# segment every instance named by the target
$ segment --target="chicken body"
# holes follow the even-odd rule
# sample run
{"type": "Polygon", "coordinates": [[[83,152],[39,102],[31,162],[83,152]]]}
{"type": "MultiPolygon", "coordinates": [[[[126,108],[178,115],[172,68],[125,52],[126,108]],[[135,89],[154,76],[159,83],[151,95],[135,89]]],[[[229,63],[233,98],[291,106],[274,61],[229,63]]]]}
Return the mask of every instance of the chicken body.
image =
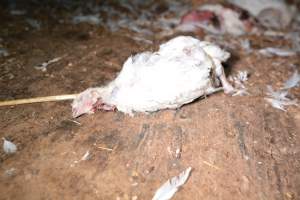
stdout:
{"type": "Polygon", "coordinates": [[[297,11],[296,7],[287,4],[286,1],[282,0],[251,0],[253,1],[245,0],[228,0],[229,2],[241,7],[249,11],[253,16],[257,17],[260,22],[261,23],[265,26],[267,27],[278,28],[283,28],[289,25],[297,11]]]}
{"type": "Polygon", "coordinates": [[[76,117],[85,113],[92,113],[98,105],[101,110],[105,104],[107,108],[116,108],[120,111],[129,114],[136,112],[153,112],[158,110],[171,108],[171,109],[180,107],[185,104],[189,103],[199,97],[210,94],[218,90],[215,84],[219,80],[215,77],[219,77],[223,85],[225,91],[230,92],[234,89],[231,86],[226,80],[221,63],[225,61],[229,58],[230,54],[217,46],[210,43],[201,41],[192,37],[186,36],[179,36],[161,45],[158,52],[145,52],[128,58],[116,79],[104,87],[88,89],[79,95],[74,101],[72,105],[73,109],[73,116],[76,117]]]}
{"type": "Polygon", "coordinates": [[[226,33],[234,35],[242,35],[248,33],[255,32],[256,30],[255,23],[255,19],[248,14],[248,12],[234,5],[230,4],[204,4],[199,7],[195,10],[189,12],[184,15],[181,20],[181,24],[176,28],[183,31],[193,31],[201,29],[217,34],[224,34],[226,33]]]}

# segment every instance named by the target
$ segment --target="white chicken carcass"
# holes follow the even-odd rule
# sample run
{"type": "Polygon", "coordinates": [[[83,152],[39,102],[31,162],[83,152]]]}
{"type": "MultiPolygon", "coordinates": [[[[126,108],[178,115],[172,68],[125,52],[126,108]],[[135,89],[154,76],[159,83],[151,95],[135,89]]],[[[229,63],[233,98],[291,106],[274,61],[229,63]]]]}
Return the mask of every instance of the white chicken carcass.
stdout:
{"type": "Polygon", "coordinates": [[[267,27],[276,28],[284,28],[289,25],[297,11],[296,7],[294,6],[288,5],[285,0],[251,0],[253,1],[245,0],[226,0],[229,2],[241,7],[241,8],[245,9],[250,12],[253,16],[257,17],[261,24],[262,24],[267,27]]]}
{"type": "Polygon", "coordinates": [[[181,22],[177,29],[181,31],[197,31],[198,29],[202,29],[215,34],[226,34],[224,33],[235,35],[242,35],[247,33],[251,33],[256,31],[255,23],[255,19],[249,15],[247,11],[240,8],[232,4],[206,4],[202,5],[195,10],[191,11],[187,13],[181,18],[181,22]]]}
{"type": "Polygon", "coordinates": [[[73,117],[77,117],[86,113],[93,113],[96,109],[109,110],[116,109],[127,114],[131,115],[135,112],[152,112],[168,108],[172,109],[180,107],[202,96],[210,94],[219,90],[218,85],[220,80],[226,93],[231,93],[235,89],[227,82],[221,62],[226,61],[231,55],[217,46],[211,43],[199,40],[189,36],[179,36],[172,39],[164,44],[160,45],[159,51],[155,52],[145,52],[128,58],[118,76],[106,86],[97,88],[90,88],[79,94],[72,104],[72,109],[73,117]]]}

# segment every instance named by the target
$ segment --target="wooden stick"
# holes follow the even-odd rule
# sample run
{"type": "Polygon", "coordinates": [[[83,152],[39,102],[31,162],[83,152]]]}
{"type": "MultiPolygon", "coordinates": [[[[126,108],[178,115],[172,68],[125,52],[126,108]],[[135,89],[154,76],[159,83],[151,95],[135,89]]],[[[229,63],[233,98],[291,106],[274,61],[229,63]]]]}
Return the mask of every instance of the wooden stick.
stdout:
{"type": "Polygon", "coordinates": [[[22,104],[39,103],[43,102],[58,101],[71,100],[76,98],[77,94],[71,94],[69,95],[62,95],[52,96],[40,97],[24,99],[12,100],[0,101],[0,107],[3,106],[10,106],[22,104]]]}

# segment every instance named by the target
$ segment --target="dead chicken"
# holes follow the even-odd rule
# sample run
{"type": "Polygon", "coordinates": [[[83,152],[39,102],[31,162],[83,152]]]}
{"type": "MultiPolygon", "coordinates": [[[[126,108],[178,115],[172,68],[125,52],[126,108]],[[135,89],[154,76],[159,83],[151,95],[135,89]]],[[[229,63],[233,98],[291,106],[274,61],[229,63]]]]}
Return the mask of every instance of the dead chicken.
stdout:
{"type": "Polygon", "coordinates": [[[240,8],[232,4],[227,3],[225,4],[206,4],[199,7],[195,10],[191,11],[187,13],[181,18],[181,22],[177,29],[184,31],[196,31],[200,29],[216,34],[226,34],[224,33],[235,35],[240,35],[252,32],[256,30],[255,23],[256,25],[255,19],[249,15],[247,11],[240,8]]]}
{"type": "Polygon", "coordinates": [[[131,115],[135,112],[152,112],[164,109],[173,109],[178,108],[202,96],[209,95],[223,88],[218,88],[221,81],[225,93],[231,93],[235,90],[227,81],[221,63],[227,60],[231,55],[217,46],[211,43],[199,40],[189,36],[179,36],[161,45],[158,52],[144,52],[128,58],[118,76],[114,80],[104,87],[90,88],[79,94],[72,104],[72,109],[73,117],[77,117],[86,113],[92,113],[97,110],[112,110],[116,109],[127,114],[131,115]]]}
{"type": "Polygon", "coordinates": [[[284,28],[288,26],[297,12],[297,8],[295,6],[289,5],[287,4],[285,0],[251,0],[253,1],[245,0],[226,0],[229,2],[241,7],[241,8],[245,9],[258,19],[260,23],[266,27],[275,28],[284,28]]]}

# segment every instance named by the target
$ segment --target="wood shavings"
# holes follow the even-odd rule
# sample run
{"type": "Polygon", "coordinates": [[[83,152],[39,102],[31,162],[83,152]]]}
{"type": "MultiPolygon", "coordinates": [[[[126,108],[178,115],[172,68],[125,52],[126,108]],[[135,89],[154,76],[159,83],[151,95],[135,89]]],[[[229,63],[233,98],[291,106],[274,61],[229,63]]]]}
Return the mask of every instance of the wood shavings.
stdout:
{"type": "Polygon", "coordinates": [[[74,163],[71,163],[70,167],[74,167],[81,162],[84,161],[91,159],[92,156],[89,150],[87,150],[85,154],[82,156],[80,160],[76,160],[72,162],[74,163]]]}
{"type": "Polygon", "coordinates": [[[81,159],[81,161],[89,160],[91,157],[90,151],[89,150],[87,151],[86,152],[81,159]]]}
{"type": "Polygon", "coordinates": [[[110,148],[98,146],[97,148],[103,150],[108,151],[112,151],[115,150],[110,148]]]}
{"type": "Polygon", "coordinates": [[[190,175],[192,168],[190,167],[188,168],[177,176],[170,179],[161,186],[156,192],[152,200],[168,200],[172,198],[174,194],[178,191],[179,187],[181,187],[187,180],[190,175]]]}

